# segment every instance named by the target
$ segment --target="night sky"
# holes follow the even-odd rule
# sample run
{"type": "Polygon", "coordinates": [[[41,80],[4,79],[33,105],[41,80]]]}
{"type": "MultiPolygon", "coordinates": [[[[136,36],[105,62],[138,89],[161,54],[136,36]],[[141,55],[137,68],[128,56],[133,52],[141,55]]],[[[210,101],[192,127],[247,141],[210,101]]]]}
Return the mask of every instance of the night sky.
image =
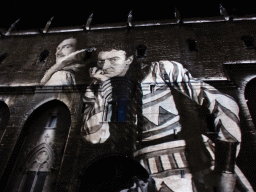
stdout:
{"type": "MultiPolygon", "coordinates": [[[[122,0],[120,3],[111,3],[111,1],[79,1],[79,3],[75,1],[57,1],[60,3],[56,3],[53,1],[34,1],[31,3],[25,3],[21,1],[14,3],[10,1],[1,4],[2,9],[0,14],[1,18],[0,30],[7,30],[10,26],[13,23],[20,18],[20,20],[16,26],[16,30],[32,29],[39,28],[43,29],[47,21],[54,16],[51,27],[74,26],[82,26],[86,23],[87,19],[91,13],[94,13],[92,25],[94,24],[111,23],[126,22],[128,13],[132,10],[133,12],[133,21],[159,20],[170,19],[174,19],[175,6],[179,9],[182,18],[187,18],[220,16],[219,7],[220,2],[214,3],[209,3],[209,1],[203,3],[199,3],[183,1],[147,1],[147,3],[141,3],[142,1],[135,2],[122,0]]],[[[252,0],[251,3],[241,3],[241,2],[221,4],[228,11],[229,15],[240,16],[251,15],[256,14],[255,6],[252,0]]]]}

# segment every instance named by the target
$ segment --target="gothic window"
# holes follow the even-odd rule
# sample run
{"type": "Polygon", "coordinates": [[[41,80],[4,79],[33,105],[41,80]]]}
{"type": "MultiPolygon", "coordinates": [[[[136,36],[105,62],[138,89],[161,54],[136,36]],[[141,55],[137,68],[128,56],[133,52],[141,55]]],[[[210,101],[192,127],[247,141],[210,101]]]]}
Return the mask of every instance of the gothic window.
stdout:
{"type": "Polygon", "coordinates": [[[29,117],[25,123],[12,155],[8,164],[3,178],[8,178],[9,181],[6,186],[7,192],[41,192],[46,184],[47,182],[47,188],[52,188],[59,171],[59,169],[55,167],[61,164],[62,157],[71,121],[71,116],[69,110],[61,101],[53,100],[37,108],[29,117]],[[57,155],[56,157],[55,151],[57,151],[57,155]],[[56,170],[53,172],[50,170],[56,170]],[[11,172],[7,170],[12,170],[11,172]]]}
{"type": "Polygon", "coordinates": [[[19,188],[20,191],[24,192],[29,191],[33,191],[38,192],[42,191],[43,187],[47,174],[49,171],[52,165],[53,159],[53,150],[48,144],[44,143],[36,147],[28,154],[27,159],[25,163],[26,174],[24,176],[23,181],[19,188]]]}
{"type": "Polygon", "coordinates": [[[38,192],[42,191],[43,187],[47,174],[49,171],[52,165],[53,159],[53,150],[48,144],[44,143],[35,147],[27,156],[25,162],[25,173],[22,178],[22,181],[19,186],[18,191],[21,192],[29,192],[33,191],[38,192]]]}

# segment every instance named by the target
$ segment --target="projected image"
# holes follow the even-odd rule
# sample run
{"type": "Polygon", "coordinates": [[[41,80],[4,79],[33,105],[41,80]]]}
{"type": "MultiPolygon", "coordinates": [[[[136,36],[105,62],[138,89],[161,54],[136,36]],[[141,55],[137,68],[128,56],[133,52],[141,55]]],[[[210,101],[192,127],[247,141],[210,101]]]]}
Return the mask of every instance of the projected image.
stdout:
{"type": "Polygon", "coordinates": [[[86,66],[88,62],[85,59],[86,52],[88,52],[88,49],[85,49],[77,50],[77,39],[73,38],[63,40],[56,49],[56,53],[55,54],[56,58],[56,62],[51,68],[46,71],[42,79],[41,80],[41,85],[49,86],[60,85],[68,85],[66,86],[80,84],[84,83],[86,66]]]}
{"type": "MultiPolygon", "coordinates": [[[[123,43],[107,42],[97,48],[97,65],[89,70],[92,83],[87,89],[83,97],[84,107],[84,119],[81,134],[85,141],[95,144],[108,144],[110,152],[122,153],[135,159],[146,169],[154,181],[157,191],[253,191],[251,186],[235,162],[240,150],[241,134],[239,123],[239,108],[234,99],[230,96],[222,93],[212,86],[200,80],[193,78],[190,72],[180,63],[174,61],[164,60],[147,63],[142,57],[138,57],[138,48],[123,43]],[[204,112],[196,116],[199,110],[204,112]],[[207,126],[201,123],[204,119],[207,126]],[[208,116],[206,118],[200,116],[208,116]]],[[[122,191],[132,191],[136,189],[135,184],[128,189],[122,191]]],[[[146,188],[142,191],[151,191],[146,188]]]]}

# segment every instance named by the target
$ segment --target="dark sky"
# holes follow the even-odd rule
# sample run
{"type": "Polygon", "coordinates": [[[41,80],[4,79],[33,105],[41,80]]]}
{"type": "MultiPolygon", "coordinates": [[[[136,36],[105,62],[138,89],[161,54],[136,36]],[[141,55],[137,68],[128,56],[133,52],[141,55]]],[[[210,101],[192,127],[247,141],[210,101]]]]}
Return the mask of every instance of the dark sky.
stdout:
{"type": "MultiPolygon", "coordinates": [[[[24,29],[43,28],[48,20],[53,16],[52,27],[71,26],[81,26],[85,24],[89,16],[92,12],[94,13],[93,22],[92,24],[110,23],[123,22],[127,20],[127,16],[130,10],[133,10],[133,21],[155,20],[172,19],[174,18],[174,11],[176,6],[180,11],[182,18],[219,16],[219,2],[215,3],[199,3],[183,1],[177,1],[178,3],[174,1],[149,1],[143,4],[139,1],[135,2],[122,0],[120,3],[111,3],[111,1],[91,1],[79,1],[79,3],[71,0],[67,1],[58,1],[59,3],[45,1],[41,1],[33,1],[33,3],[25,3],[21,1],[14,3],[10,1],[2,3],[0,17],[1,15],[1,29],[8,29],[10,25],[20,18],[20,20],[16,27],[18,29],[24,29]]],[[[244,16],[245,15],[256,14],[255,6],[252,0],[251,3],[243,4],[238,2],[221,4],[226,8],[230,15],[244,16]]]]}

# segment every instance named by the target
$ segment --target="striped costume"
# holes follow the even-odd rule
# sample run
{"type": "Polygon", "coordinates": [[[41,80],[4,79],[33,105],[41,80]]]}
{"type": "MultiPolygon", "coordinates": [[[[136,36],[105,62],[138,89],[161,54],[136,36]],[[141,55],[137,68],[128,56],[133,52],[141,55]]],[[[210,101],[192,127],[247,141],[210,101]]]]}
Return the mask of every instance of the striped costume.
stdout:
{"type": "MultiPolygon", "coordinates": [[[[149,172],[156,182],[157,189],[160,191],[172,191],[176,192],[181,191],[211,191],[207,185],[207,176],[211,173],[214,168],[215,152],[215,144],[209,137],[207,130],[200,130],[200,124],[198,128],[194,127],[193,122],[190,127],[190,121],[179,112],[183,110],[177,108],[177,94],[191,100],[199,106],[204,106],[214,118],[214,130],[217,140],[233,143],[241,143],[241,134],[239,124],[239,109],[233,98],[220,92],[213,87],[201,81],[195,79],[191,75],[180,63],[172,61],[160,61],[152,63],[150,71],[141,83],[142,91],[143,95],[142,100],[142,107],[143,123],[140,147],[136,149],[134,156],[149,172]],[[184,122],[188,128],[183,128],[184,122]],[[195,185],[194,180],[200,185],[195,185]],[[202,185],[201,189],[197,186],[202,185]]],[[[104,122],[104,99],[101,94],[96,95],[91,91],[86,91],[84,103],[92,107],[87,107],[84,116],[84,125],[82,128],[82,134],[85,140],[95,143],[105,142],[110,135],[108,123],[103,123],[99,124],[98,122],[104,122]]],[[[238,167],[235,165],[235,172],[237,176],[237,183],[247,187],[243,190],[253,191],[249,183],[238,167]]],[[[237,156],[240,148],[238,144],[237,156]]]]}

